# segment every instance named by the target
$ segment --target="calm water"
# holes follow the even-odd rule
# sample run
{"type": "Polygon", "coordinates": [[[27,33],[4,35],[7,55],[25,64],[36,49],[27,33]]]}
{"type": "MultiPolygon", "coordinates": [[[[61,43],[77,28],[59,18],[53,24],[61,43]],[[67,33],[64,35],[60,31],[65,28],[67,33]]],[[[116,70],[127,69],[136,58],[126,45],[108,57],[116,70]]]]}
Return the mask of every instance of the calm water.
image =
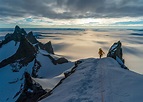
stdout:
{"type": "MultiPolygon", "coordinates": [[[[119,40],[122,42],[123,48],[123,56],[125,59],[125,63],[129,69],[130,69],[138,73],[139,73],[143,74],[143,49],[143,30],[133,29],[64,29],[56,28],[58,29],[52,28],[54,29],[48,28],[28,28],[24,30],[28,31],[26,32],[33,31],[35,35],[37,35],[38,40],[44,43],[49,42],[47,41],[52,41],[53,46],[56,54],[61,55],[73,61],[80,59],[87,58],[91,57],[98,58],[98,49],[101,47],[104,51],[107,55],[107,53],[111,45],[119,40]],[[38,35],[42,35],[43,36],[38,36],[38,35]]],[[[14,29],[6,28],[8,29],[0,29],[0,39],[3,39],[4,35],[8,33],[12,33],[14,29]]],[[[105,54],[104,57],[106,56],[105,54]]]]}

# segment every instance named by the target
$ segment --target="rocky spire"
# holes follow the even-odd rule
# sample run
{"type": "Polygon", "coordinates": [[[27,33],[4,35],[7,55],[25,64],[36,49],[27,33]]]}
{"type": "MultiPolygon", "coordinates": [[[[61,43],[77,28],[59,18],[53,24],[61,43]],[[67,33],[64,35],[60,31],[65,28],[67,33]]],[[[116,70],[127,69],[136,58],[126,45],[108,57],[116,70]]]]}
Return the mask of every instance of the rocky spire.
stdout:
{"type": "Polygon", "coordinates": [[[54,52],[51,41],[50,41],[45,44],[39,43],[39,47],[44,50],[45,50],[49,53],[54,54],[54,52]]]}
{"type": "Polygon", "coordinates": [[[109,50],[109,53],[108,51],[107,57],[111,57],[115,59],[117,58],[115,57],[118,57],[123,61],[122,55],[123,57],[122,50],[122,46],[121,48],[122,45],[120,41],[119,41],[115,43],[114,43],[109,50]]]}
{"type": "Polygon", "coordinates": [[[0,62],[0,68],[1,68],[9,64],[13,63],[17,60],[19,60],[19,64],[22,66],[23,66],[27,64],[32,61],[33,61],[34,57],[35,59],[36,50],[34,46],[33,48],[33,45],[26,39],[24,35],[22,35],[20,39],[20,44],[18,49],[15,54],[8,58],[3,60],[4,61],[0,62]]]}
{"type": "Polygon", "coordinates": [[[121,66],[122,67],[126,69],[128,69],[124,64],[123,54],[122,49],[122,44],[119,40],[118,42],[114,43],[109,50],[108,55],[107,53],[107,57],[111,57],[117,61],[121,66]]]}
{"type": "Polygon", "coordinates": [[[20,41],[21,36],[23,35],[27,35],[26,31],[25,30],[20,28],[20,27],[16,25],[15,28],[13,35],[12,34],[13,40],[18,41],[20,41]]]}
{"type": "Polygon", "coordinates": [[[38,43],[38,41],[33,34],[32,30],[31,32],[28,33],[26,37],[32,44],[38,43]]]}

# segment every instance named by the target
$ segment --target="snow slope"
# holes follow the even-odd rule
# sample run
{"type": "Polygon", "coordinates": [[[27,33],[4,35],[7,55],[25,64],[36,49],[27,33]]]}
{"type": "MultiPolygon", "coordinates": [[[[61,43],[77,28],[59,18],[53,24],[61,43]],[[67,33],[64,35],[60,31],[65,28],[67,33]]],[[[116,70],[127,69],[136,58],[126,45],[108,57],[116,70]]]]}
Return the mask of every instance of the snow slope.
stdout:
{"type": "MultiPolygon", "coordinates": [[[[32,68],[34,65],[34,59],[33,61],[28,64],[28,65],[23,67],[17,72],[13,72],[13,69],[11,65],[10,64],[0,69],[0,78],[1,82],[0,89],[0,102],[15,102],[19,96],[21,94],[16,95],[21,89],[21,93],[24,85],[24,77],[23,79],[24,72],[32,73],[32,68]]],[[[49,58],[50,57],[45,56],[41,53],[39,52],[37,55],[36,59],[41,63],[41,66],[38,72],[38,74],[39,78],[32,78],[41,85],[43,89],[46,89],[47,91],[52,89],[59,83],[62,78],[64,78],[64,71],[68,70],[75,64],[72,62],[70,62],[62,64],[54,65],[49,58]]]]}
{"type": "Polygon", "coordinates": [[[32,69],[34,62],[33,60],[32,62],[28,64],[28,65],[24,67],[20,70],[18,71],[20,72],[14,72],[12,71],[12,67],[9,65],[6,66],[2,68],[0,68],[0,79],[1,83],[0,88],[0,102],[15,102],[20,94],[16,96],[17,92],[21,91],[19,90],[23,88],[24,82],[24,77],[23,79],[24,75],[23,77],[25,71],[31,73],[32,71],[32,69]]]}
{"type": "Polygon", "coordinates": [[[49,57],[42,55],[44,54],[38,53],[37,55],[37,59],[41,64],[42,65],[38,72],[38,75],[41,77],[47,78],[51,78],[57,76],[61,74],[65,71],[72,67],[74,64],[73,62],[72,62],[61,64],[54,65],[50,59],[49,58],[49,57]]]}
{"type": "MultiPolygon", "coordinates": [[[[0,102],[14,102],[16,101],[23,90],[24,82],[24,73],[27,72],[31,75],[32,75],[32,72],[34,64],[34,60],[31,62],[27,64],[29,65],[23,66],[23,67],[19,69],[19,64],[18,64],[17,60],[15,63],[12,63],[4,67],[0,68],[0,78],[1,82],[0,89],[0,102]],[[15,69],[18,69],[16,72],[15,73],[15,69]]],[[[55,55],[50,54],[43,50],[43,51],[39,49],[40,50],[38,54],[37,52],[36,59],[36,60],[40,62],[41,66],[37,73],[39,77],[37,78],[32,78],[41,85],[43,89],[46,89],[47,91],[53,89],[60,81],[64,77],[63,73],[67,70],[71,69],[74,65],[74,62],[70,62],[61,64],[54,65],[50,59],[47,55],[51,55],[54,59],[58,59],[59,57],[55,55]]],[[[1,47],[3,48],[0,48],[0,61],[4,60],[4,59],[8,58],[14,54],[15,54],[19,46],[19,41],[15,46],[15,42],[13,41],[11,41],[6,44],[1,47]]]]}
{"type": "Polygon", "coordinates": [[[36,57],[37,61],[39,61],[41,64],[41,68],[39,69],[37,74],[39,75],[37,76],[41,78],[32,78],[37,82],[41,84],[39,85],[41,85],[43,89],[47,89],[51,90],[52,89],[59,83],[62,78],[64,78],[64,74],[63,73],[67,70],[71,69],[74,65],[74,62],[70,62],[70,61],[67,63],[60,64],[54,65],[51,60],[50,60],[48,56],[44,56],[46,55],[50,55],[54,58],[57,59],[59,58],[55,55],[50,54],[45,52],[41,50],[39,50],[39,52],[36,57]]]}
{"type": "Polygon", "coordinates": [[[0,62],[5,59],[10,57],[11,56],[16,52],[18,48],[20,43],[18,42],[15,46],[15,41],[11,41],[1,47],[0,50],[0,62]]]}
{"type": "Polygon", "coordinates": [[[143,102],[143,76],[139,74],[133,72],[122,68],[120,66],[115,60],[111,58],[107,58],[99,59],[89,58],[91,59],[86,59],[79,65],[74,73],[63,81],[61,85],[60,85],[55,89],[53,90],[52,94],[48,97],[40,101],[43,102],[143,102]]]}

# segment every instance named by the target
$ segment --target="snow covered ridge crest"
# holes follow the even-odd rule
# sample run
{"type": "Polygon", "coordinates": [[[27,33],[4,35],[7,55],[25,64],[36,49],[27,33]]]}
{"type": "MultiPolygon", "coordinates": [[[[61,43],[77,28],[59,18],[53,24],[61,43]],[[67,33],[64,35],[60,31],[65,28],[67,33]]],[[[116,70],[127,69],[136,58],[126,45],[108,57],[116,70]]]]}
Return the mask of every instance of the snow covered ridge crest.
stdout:
{"type": "Polygon", "coordinates": [[[64,76],[62,73],[67,70],[71,69],[74,65],[74,63],[61,56],[54,55],[54,51],[52,45],[50,41],[45,44],[42,43],[37,40],[32,31],[27,34],[25,30],[20,28],[19,26],[16,26],[13,34],[7,34],[4,39],[0,42],[0,80],[2,84],[0,86],[0,101],[5,102],[35,102],[39,99],[38,98],[45,94],[58,84],[58,83],[64,76]],[[47,83],[46,87],[44,86],[45,82],[47,83]]]}
{"type": "MultiPolygon", "coordinates": [[[[61,56],[56,56],[58,55],[54,54],[54,50],[50,41],[45,44],[42,43],[38,41],[32,32],[27,33],[24,29],[22,29],[18,26],[16,26],[14,32],[14,33],[6,35],[4,41],[3,39],[0,43],[0,80],[2,84],[0,86],[0,101],[4,102],[8,101],[9,102],[35,102],[44,98],[52,94],[56,88],[57,88],[64,83],[62,82],[67,79],[70,75],[74,75],[74,73],[80,64],[84,66],[84,62],[88,62],[90,63],[94,60],[80,60],[76,62],[72,62],[61,56]]],[[[126,69],[124,63],[124,61],[122,57],[121,42],[120,43],[118,42],[111,47],[107,56],[107,57],[111,57],[115,59],[122,67],[126,69]]],[[[86,64],[85,67],[83,68],[86,68],[86,64]]]]}
{"type": "Polygon", "coordinates": [[[125,69],[120,66],[113,58],[108,57],[106,58],[99,59],[91,58],[87,59],[83,59],[81,64],[79,64],[77,68],[76,66],[75,72],[68,77],[64,80],[63,79],[62,84],[61,84],[53,90],[51,95],[46,98],[41,100],[40,102],[142,102],[143,100],[143,87],[142,89],[143,83],[143,76],[141,75],[125,69]]]}

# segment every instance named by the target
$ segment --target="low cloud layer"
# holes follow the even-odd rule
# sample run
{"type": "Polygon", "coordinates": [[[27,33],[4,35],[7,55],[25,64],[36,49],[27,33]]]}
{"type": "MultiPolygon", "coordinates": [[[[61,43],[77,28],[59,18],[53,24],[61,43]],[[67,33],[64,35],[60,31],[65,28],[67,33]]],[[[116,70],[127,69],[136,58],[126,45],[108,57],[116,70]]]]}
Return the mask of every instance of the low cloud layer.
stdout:
{"type": "Polygon", "coordinates": [[[143,16],[143,12],[142,14],[143,8],[143,0],[0,0],[0,17],[22,17],[33,16],[44,17],[52,19],[66,19],[85,18],[105,18],[105,17],[109,18],[128,17],[139,17],[143,16]]]}

